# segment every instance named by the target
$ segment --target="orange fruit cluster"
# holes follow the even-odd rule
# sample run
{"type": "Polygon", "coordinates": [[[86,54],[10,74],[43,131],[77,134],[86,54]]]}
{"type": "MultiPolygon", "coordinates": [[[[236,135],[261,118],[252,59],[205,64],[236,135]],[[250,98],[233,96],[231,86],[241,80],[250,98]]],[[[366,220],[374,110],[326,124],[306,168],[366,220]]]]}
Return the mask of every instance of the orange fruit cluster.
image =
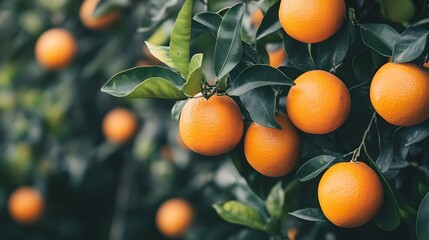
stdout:
{"type": "Polygon", "coordinates": [[[401,126],[412,126],[423,122],[429,119],[429,69],[409,63],[386,63],[377,71],[372,80],[370,88],[370,100],[377,113],[388,122],[394,125],[401,126]]]}
{"type": "Polygon", "coordinates": [[[80,17],[81,21],[87,28],[97,30],[103,29],[110,26],[116,22],[119,18],[121,14],[117,11],[112,11],[102,16],[98,17],[94,17],[93,15],[97,5],[100,1],[101,0],[85,0],[82,4],[80,10],[80,17]]]}
{"type": "Polygon", "coordinates": [[[374,217],[382,207],[384,196],[383,186],[377,174],[369,166],[362,162],[342,162],[334,165],[327,170],[323,175],[319,183],[318,190],[318,197],[321,208],[324,214],[331,222],[340,227],[349,228],[361,226],[366,223],[374,217]]]}
{"type": "Polygon", "coordinates": [[[11,194],[8,201],[8,205],[9,213],[13,220],[21,224],[32,224],[38,221],[43,213],[44,209],[44,201],[39,191],[33,188],[24,186],[17,189],[11,194]]]}
{"type": "Polygon", "coordinates": [[[158,208],[156,215],[156,224],[160,232],[164,235],[171,238],[180,236],[184,234],[188,230],[192,223],[194,217],[193,208],[186,200],[177,198],[173,198],[166,201],[158,208]]]}
{"type": "MultiPolygon", "coordinates": [[[[69,66],[76,54],[78,48],[76,40],[70,31],[62,28],[52,28],[41,34],[36,43],[35,48],[35,57],[38,62],[43,68],[51,70],[59,70],[69,66]]],[[[90,29],[102,29],[110,26],[120,18],[120,11],[113,11],[97,18],[93,16],[96,7],[100,0],[86,0],[81,4],[80,13],[80,19],[85,26],[90,29]]]]}
{"type": "Polygon", "coordinates": [[[323,41],[329,38],[339,30],[346,15],[346,6],[344,0],[331,0],[327,1],[319,0],[281,0],[278,16],[281,25],[286,33],[291,37],[299,41],[306,43],[315,43],[323,41]]]}
{"type": "Polygon", "coordinates": [[[107,140],[115,144],[120,144],[125,142],[131,139],[134,135],[138,127],[138,123],[137,118],[132,112],[126,109],[122,108],[117,108],[112,110],[104,117],[102,127],[103,132],[107,140]]]}
{"type": "Polygon", "coordinates": [[[186,146],[193,151],[203,155],[212,156],[223,154],[231,150],[238,144],[242,137],[244,125],[239,106],[235,103],[233,99],[225,95],[214,95],[208,99],[201,97],[192,98],[186,103],[180,115],[179,128],[181,137],[186,146]]]}
{"type": "Polygon", "coordinates": [[[59,28],[53,28],[43,33],[38,39],[35,46],[35,56],[40,65],[47,69],[58,70],[66,67],[71,62],[75,55],[77,50],[77,46],[76,41],[72,34],[67,30],[59,28]]]}

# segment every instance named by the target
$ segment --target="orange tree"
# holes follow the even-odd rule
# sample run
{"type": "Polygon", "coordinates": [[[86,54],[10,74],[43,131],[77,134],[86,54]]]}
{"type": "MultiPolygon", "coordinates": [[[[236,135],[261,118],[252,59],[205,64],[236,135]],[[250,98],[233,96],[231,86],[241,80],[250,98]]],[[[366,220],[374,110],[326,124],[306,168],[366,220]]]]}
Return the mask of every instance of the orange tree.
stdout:
{"type": "MultiPolygon", "coordinates": [[[[138,65],[160,65],[144,48],[144,39],[158,45],[168,40],[169,26],[180,8],[176,1],[110,1],[40,0],[34,1],[18,0],[14,1],[0,1],[0,158],[0,223],[3,227],[0,235],[2,239],[164,239],[163,226],[157,227],[156,217],[158,208],[169,199],[178,198],[186,200],[192,207],[196,219],[185,233],[187,223],[166,228],[182,234],[183,238],[202,238],[207,231],[212,233],[207,239],[220,239],[244,230],[240,227],[231,225],[218,218],[211,206],[214,202],[235,198],[237,192],[247,191],[245,185],[216,177],[221,174],[234,178],[230,170],[230,162],[219,157],[202,161],[200,157],[182,146],[177,134],[178,127],[169,116],[173,103],[159,100],[136,101],[114,98],[99,91],[107,78],[120,70],[138,65]]],[[[179,214],[172,215],[184,219],[179,208],[179,214]]]]}
{"type": "MultiPolygon", "coordinates": [[[[217,203],[213,205],[220,217],[229,222],[264,232],[273,239],[295,238],[312,239],[396,239],[429,239],[428,150],[429,120],[429,71],[422,66],[428,59],[428,2],[407,0],[383,1],[348,0],[344,1],[295,0],[230,2],[202,1],[187,0],[183,4],[172,29],[168,47],[145,42],[150,52],[165,66],[143,66],[122,71],[110,78],[101,90],[116,97],[168,99],[176,101],[171,113],[173,118],[180,122],[180,132],[186,145],[192,150],[203,155],[227,154],[252,191],[256,200],[243,199],[217,203]],[[284,45],[288,58],[278,67],[270,66],[267,50],[272,45],[284,45]],[[251,15],[259,7],[265,14],[259,26],[251,23],[251,15]],[[235,106],[239,106],[242,120],[236,118],[235,106]],[[327,169],[319,183],[320,175],[327,169]]],[[[239,239],[252,239],[247,236],[239,239]]]]}

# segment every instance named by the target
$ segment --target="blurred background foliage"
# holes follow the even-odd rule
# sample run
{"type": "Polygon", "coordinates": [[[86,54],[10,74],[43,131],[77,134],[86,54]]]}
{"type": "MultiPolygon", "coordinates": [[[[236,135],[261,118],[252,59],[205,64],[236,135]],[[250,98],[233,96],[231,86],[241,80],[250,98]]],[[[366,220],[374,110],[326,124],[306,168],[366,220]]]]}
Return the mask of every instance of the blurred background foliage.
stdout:
{"type": "MultiPolygon", "coordinates": [[[[202,157],[186,149],[178,137],[177,122],[171,119],[170,112],[174,102],[150,99],[126,100],[112,97],[99,91],[101,87],[114,73],[139,65],[160,65],[145,49],[144,41],[166,46],[176,16],[184,1],[178,0],[103,0],[95,13],[102,15],[113,9],[123,12],[118,22],[104,30],[88,30],[79,19],[81,1],[63,0],[0,0],[0,208],[0,239],[92,239],[165,239],[155,225],[156,209],[168,198],[178,197],[188,200],[195,210],[196,215],[192,227],[180,239],[205,239],[209,240],[230,239],[269,239],[267,234],[224,222],[211,206],[216,203],[231,200],[239,200],[267,214],[263,200],[253,193],[227,156],[213,157],[202,157]],[[45,31],[58,26],[70,31],[77,41],[78,48],[76,56],[67,68],[57,71],[44,70],[35,60],[34,47],[38,37],[45,31]],[[41,192],[45,200],[45,211],[39,222],[31,225],[18,224],[9,217],[7,202],[10,195],[16,188],[24,185],[33,186],[41,192]],[[118,107],[130,109],[138,118],[139,128],[133,139],[124,144],[112,144],[103,137],[102,126],[103,117],[111,110],[118,107]]],[[[428,139],[408,149],[413,159],[426,159],[426,165],[415,162],[399,173],[390,172],[398,198],[412,206],[401,206],[401,217],[406,220],[393,232],[383,232],[371,223],[355,229],[341,229],[326,223],[309,223],[290,216],[281,228],[284,237],[303,239],[414,239],[413,221],[406,221],[421,199],[419,189],[411,189],[406,186],[421,186],[421,192],[428,187],[427,152],[428,139]]],[[[420,19],[428,12],[421,1],[353,0],[348,2],[349,6],[359,9],[361,22],[383,22],[402,30],[405,23],[420,19]]],[[[370,118],[369,110],[356,107],[355,121],[340,132],[346,144],[357,145],[361,138],[349,134],[363,133],[370,118]]],[[[302,184],[291,205],[292,210],[317,204],[316,180],[302,184]]],[[[250,44],[257,29],[252,25],[251,13],[260,5],[264,12],[274,1],[262,0],[258,2],[248,1],[244,25],[250,35],[242,37],[250,44]]],[[[192,40],[192,52],[202,52],[208,57],[214,51],[214,40],[209,33],[202,33],[192,40]]],[[[196,11],[218,11],[236,1],[196,1],[196,11]]],[[[320,140],[317,136],[304,136],[304,140],[320,144],[316,152],[306,149],[305,161],[326,149],[331,150],[335,144],[320,140]]],[[[211,62],[204,62],[207,76],[214,75],[211,62]]],[[[291,174],[282,179],[289,184],[295,176],[291,174]]],[[[261,57],[267,62],[266,52],[260,51],[261,57]]],[[[281,38],[273,38],[270,42],[281,42],[281,38]]],[[[390,128],[382,121],[379,126],[390,128]]]]}

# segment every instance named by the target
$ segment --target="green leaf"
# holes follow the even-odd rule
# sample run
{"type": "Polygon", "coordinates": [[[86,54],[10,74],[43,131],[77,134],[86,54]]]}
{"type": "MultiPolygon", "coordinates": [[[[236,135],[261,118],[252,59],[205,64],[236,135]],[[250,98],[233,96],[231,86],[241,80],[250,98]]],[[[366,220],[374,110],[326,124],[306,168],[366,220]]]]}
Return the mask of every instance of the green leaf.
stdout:
{"type": "Polygon", "coordinates": [[[229,76],[227,75],[226,75],[225,76],[218,80],[217,85],[218,89],[225,91],[226,91],[226,90],[228,87],[229,80],[229,76]]]}
{"type": "Polygon", "coordinates": [[[368,153],[365,146],[364,149],[368,159],[369,166],[376,171],[383,185],[384,193],[384,198],[383,205],[379,212],[373,220],[377,226],[381,229],[385,231],[391,231],[395,229],[399,226],[401,219],[400,219],[398,203],[394,194],[391,188],[381,172],[368,153]]]}
{"type": "Polygon", "coordinates": [[[290,79],[294,81],[296,78],[300,76],[303,72],[293,67],[287,66],[281,66],[276,69],[278,69],[285,75],[289,77],[290,79]]]}
{"type": "Polygon", "coordinates": [[[258,211],[251,207],[236,201],[228,201],[228,202],[217,204],[212,205],[216,211],[221,218],[228,222],[241,225],[262,231],[265,231],[265,226],[266,222],[262,216],[258,211]]]}
{"type": "Polygon", "coordinates": [[[272,188],[269,194],[265,203],[265,205],[271,217],[280,216],[281,216],[282,212],[282,208],[284,203],[285,195],[285,193],[282,187],[282,183],[280,182],[279,182],[272,188]]]}
{"type": "Polygon", "coordinates": [[[317,208],[307,208],[303,209],[297,210],[293,212],[288,213],[291,215],[304,220],[316,222],[327,222],[327,220],[323,213],[321,209],[317,208]]]}
{"type": "Polygon", "coordinates": [[[365,44],[379,53],[384,56],[391,56],[396,41],[400,36],[398,32],[388,25],[384,24],[361,24],[360,26],[362,39],[365,44]]]}
{"type": "Polygon", "coordinates": [[[369,47],[354,57],[352,61],[353,72],[358,80],[363,83],[371,81],[375,73],[380,66],[376,63],[374,61],[372,51],[369,47]]]}
{"type": "Polygon", "coordinates": [[[425,49],[429,32],[425,28],[421,27],[412,27],[405,30],[398,39],[395,43],[393,50],[392,62],[410,62],[416,59],[422,55],[425,49]]]}
{"type": "Polygon", "coordinates": [[[180,76],[167,68],[156,66],[152,66],[150,67],[138,67],[123,71],[115,75],[102,87],[101,91],[117,97],[142,98],[147,98],[180,99],[184,99],[187,97],[180,90],[185,80],[180,76]]]}
{"type": "Polygon", "coordinates": [[[266,127],[275,128],[280,129],[280,125],[275,120],[276,105],[275,91],[271,87],[267,86],[266,87],[262,87],[251,90],[240,96],[240,99],[243,105],[249,113],[250,117],[253,121],[266,127]]]}
{"type": "Polygon", "coordinates": [[[218,30],[220,25],[222,21],[222,17],[219,14],[211,12],[203,12],[195,15],[193,19],[198,23],[202,25],[208,29],[212,34],[215,38],[217,36],[218,30]]]}
{"type": "Polygon", "coordinates": [[[188,69],[190,54],[190,44],[191,32],[192,14],[193,0],[186,0],[182,8],[179,13],[174,26],[171,33],[170,40],[170,55],[173,62],[184,78],[188,78],[188,69]]]}
{"type": "Polygon", "coordinates": [[[170,48],[166,46],[160,46],[154,45],[146,41],[145,42],[147,47],[151,54],[163,63],[170,67],[171,68],[176,68],[170,56],[170,48]]]}
{"type": "Polygon", "coordinates": [[[278,13],[280,4],[280,0],[278,2],[269,8],[264,16],[264,17],[257,31],[256,35],[256,39],[259,40],[266,36],[270,35],[270,34],[274,33],[280,29],[281,29],[281,25],[278,19],[278,13]]]}
{"type": "Polygon", "coordinates": [[[310,70],[315,69],[315,63],[311,55],[310,48],[310,44],[303,43],[298,41],[294,39],[289,36],[283,31],[283,40],[285,47],[286,50],[288,54],[288,66],[294,67],[304,72],[310,70]]]}
{"type": "Polygon", "coordinates": [[[243,94],[253,89],[265,86],[290,86],[295,85],[293,81],[279,70],[268,65],[251,65],[242,71],[237,78],[233,81],[231,85],[227,90],[227,94],[234,96],[238,96],[243,94]]]}
{"type": "Polygon", "coordinates": [[[187,102],[189,100],[184,100],[182,101],[177,101],[172,108],[171,113],[172,118],[176,121],[179,121],[181,112],[183,108],[187,102]]]}
{"type": "Polygon", "coordinates": [[[323,155],[312,158],[306,162],[306,163],[302,165],[296,173],[296,177],[301,181],[307,181],[312,179],[319,175],[322,172],[334,161],[336,157],[328,155],[323,155]]]}
{"type": "Polygon", "coordinates": [[[390,127],[384,131],[383,132],[380,138],[379,146],[380,148],[380,153],[376,161],[376,163],[381,172],[384,173],[388,171],[393,160],[394,148],[395,132],[396,128],[392,127],[390,127]]]}
{"type": "Polygon", "coordinates": [[[348,21],[344,21],[340,29],[331,37],[325,41],[321,42],[316,45],[316,53],[315,62],[318,68],[323,70],[330,71],[334,70],[341,64],[345,57],[348,51],[350,43],[349,38],[350,33],[348,31],[353,32],[354,30],[353,26],[348,21]]]}
{"type": "Polygon", "coordinates": [[[203,70],[202,68],[203,54],[201,53],[197,54],[195,54],[191,59],[189,66],[189,73],[188,78],[186,82],[183,87],[183,91],[186,95],[191,96],[193,96],[198,93],[201,92],[201,84],[203,76],[203,70]]]}
{"type": "Polygon", "coordinates": [[[243,16],[245,7],[244,3],[238,3],[232,7],[228,10],[223,18],[220,26],[218,31],[216,43],[214,56],[215,70],[218,80],[219,79],[226,75],[237,65],[241,58],[242,54],[241,32],[243,16]]]}
{"type": "Polygon", "coordinates": [[[429,193],[427,193],[420,205],[418,211],[416,225],[416,233],[419,240],[422,240],[429,239],[429,193]]]}
{"type": "Polygon", "coordinates": [[[399,133],[402,139],[405,140],[404,146],[409,146],[415,143],[419,142],[423,140],[429,136],[429,121],[427,121],[420,124],[414,126],[406,127],[401,128],[399,133]]]}
{"type": "Polygon", "coordinates": [[[428,192],[429,194],[429,185],[427,185],[421,182],[418,182],[418,186],[420,194],[423,196],[427,194],[428,192]]]}

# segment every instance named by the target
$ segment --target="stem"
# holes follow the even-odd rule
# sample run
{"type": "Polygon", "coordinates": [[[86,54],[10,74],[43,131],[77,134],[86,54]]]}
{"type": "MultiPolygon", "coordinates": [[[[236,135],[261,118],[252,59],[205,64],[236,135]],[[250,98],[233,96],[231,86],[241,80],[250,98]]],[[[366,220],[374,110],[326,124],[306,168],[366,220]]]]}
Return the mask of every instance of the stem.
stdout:
{"type": "Polygon", "coordinates": [[[356,162],[358,157],[360,156],[362,147],[365,145],[365,141],[368,134],[371,128],[372,124],[376,119],[376,112],[374,112],[371,119],[369,124],[366,130],[365,131],[360,144],[358,148],[353,151],[353,155],[351,161],[352,162],[356,162]]]}
{"type": "Polygon", "coordinates": [[[123,239],[127,220],[126,214],[129,202],[130,197],[131,197],[133,178],[136,172],[135,161],[128,156],[124,159],[126,160],[124,164],[120,173],[120,177],[119,182],[117,187],[116,200],[115,208],[109,235],[109,240],[116,240],[123,239]]]}

